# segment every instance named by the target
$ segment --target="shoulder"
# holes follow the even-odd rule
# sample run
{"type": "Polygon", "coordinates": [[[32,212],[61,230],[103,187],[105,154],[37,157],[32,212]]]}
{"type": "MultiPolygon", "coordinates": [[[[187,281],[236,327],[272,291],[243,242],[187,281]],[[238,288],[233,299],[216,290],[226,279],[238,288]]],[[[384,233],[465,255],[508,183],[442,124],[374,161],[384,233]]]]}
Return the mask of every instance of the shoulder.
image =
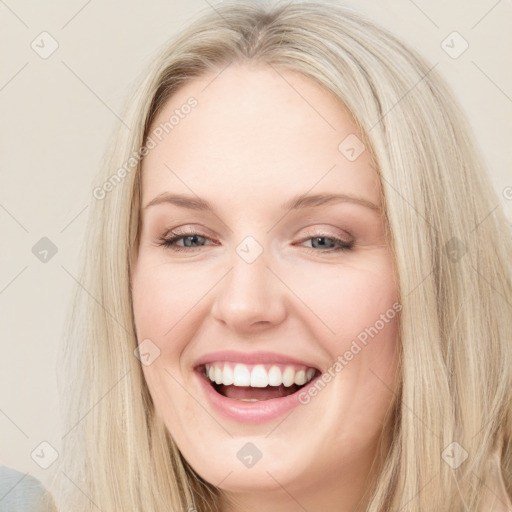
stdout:
{"type": "Polygon", "coordinates": [[[46,491],[43,485],[35,478],[27,473],[23,473],[8,467],[0,466],[0,512],[42,512],[42,504],[46,491]]]}

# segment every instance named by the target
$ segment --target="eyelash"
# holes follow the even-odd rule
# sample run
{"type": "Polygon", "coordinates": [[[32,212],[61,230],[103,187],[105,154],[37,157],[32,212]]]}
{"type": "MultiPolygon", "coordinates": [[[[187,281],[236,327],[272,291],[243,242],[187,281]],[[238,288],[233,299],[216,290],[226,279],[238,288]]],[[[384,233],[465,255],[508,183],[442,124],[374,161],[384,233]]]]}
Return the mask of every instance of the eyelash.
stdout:
{"type": "MultiPolygon", "coordinates": [[[[183,238],[198,236],[207,240],[211,240],[209,238],[200,234],[195,232],[185,233],[176,233],[171,231],[172,237],[160,237],[157,245],[162,246],[173,251],[179,252],[182,251],[193,251],[202,247],[187,247],[174,245],[175,242],[183,238]]],[[[324,250],[316,249],[312,247],[303,247],[310,252],[332,253],[333,252],[337,253],[352,250],[354,243],[352,242],[347,242],[339,238],[322,234],[317,234],[319,235],[309,237],[301,241],[303,242],[317,238],[324,238],[332,240],[339,246],[336,248],[331,248],[324,250]]]]}

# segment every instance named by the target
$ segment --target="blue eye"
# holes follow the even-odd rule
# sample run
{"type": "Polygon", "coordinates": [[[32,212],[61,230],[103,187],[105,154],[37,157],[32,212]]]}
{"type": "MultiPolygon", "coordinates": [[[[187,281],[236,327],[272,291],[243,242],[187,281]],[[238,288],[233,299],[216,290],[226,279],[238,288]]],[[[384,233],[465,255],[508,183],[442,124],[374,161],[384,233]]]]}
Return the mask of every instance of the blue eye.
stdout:
{"type": "Polygon", "coordinates": [[[175,236],[167,237],[160,237],[158,245],[163,246],[170,249],[174,251],[193,250],[199,248],[194,246],[191,244],[200,243],[200,246],[205,245],[204,242],[208,239],[196,233],[184,234],[182,235],[171,232],[175,236]],[[183,240],[183,245],[176,245],[176,241],[183,240]]]}
{"type": "MultiPolygon", "coordinates": [[[[316,236],[314,237],[310,237],[303,241],[307,241],[311,240],[314,241],[318,241],[317,246],[319,248],[327,248],[327,250],[321,252],[337,251],[350,250],[353,246],[353,242],[348,242],[340,239],[336,237],[316,236]],[[326,241],[331,241],[331,243],[326,243],[326,241]]],[[[315,248],[314,244],[312,241],[313,248],[315,248]]]]}
{"type": "MultiPolygon", "coordinates": [[[[197,233],[180,234],[172,232],[173,236],[169,237],[160,237],[158,245],[174,251],[193,251],[205,245],[217,245],[204,243],[210,239],[197,233]],[[183,241],[183,245],[178,245],[177,241],[183,241]],[[200,244],[196,247],[194,244],[200,244]]],[[[306,238],[301,242],[312,241],[312,247],[306,247],[307,251],[312,251],[316,253],[321,252],[336,252],[347,251],[353,248],[354,243],[346,241],[336,237],[320,235],[306,238]]]]}

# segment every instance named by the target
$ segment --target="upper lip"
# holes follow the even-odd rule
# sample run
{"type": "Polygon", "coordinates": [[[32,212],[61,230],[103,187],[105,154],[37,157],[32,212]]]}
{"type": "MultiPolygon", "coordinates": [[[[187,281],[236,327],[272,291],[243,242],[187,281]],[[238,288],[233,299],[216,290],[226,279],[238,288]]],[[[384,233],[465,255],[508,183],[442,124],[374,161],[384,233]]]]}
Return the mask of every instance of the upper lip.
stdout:
{"type": "Polygon", "coordinates": [[[227,351],[218,351],[209,353],[202,356],[194,362],[194,368],[207,364],[219,361],[248,364],[290,364],[318,369],[315,365],[305,361],[285,355],[273,352],[264,351],[252,352],[244,352],[225,350],[227,351]]]}

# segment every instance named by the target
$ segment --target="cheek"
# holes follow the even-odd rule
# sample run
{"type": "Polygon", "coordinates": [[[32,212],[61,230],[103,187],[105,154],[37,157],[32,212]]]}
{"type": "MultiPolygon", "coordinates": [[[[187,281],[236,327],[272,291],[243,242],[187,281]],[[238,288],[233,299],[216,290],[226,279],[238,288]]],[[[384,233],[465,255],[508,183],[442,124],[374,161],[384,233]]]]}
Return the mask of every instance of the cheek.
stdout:
{"type": "Polygon", "coordinates": [[[186,437],[182,434],[190,429],[190,425],[196,424],[198,411],[196,403],[190,399],[190,395],[183,385],[183,377],[169,362],[173,356],[162,352],[162,356],[149,366],[143,367],[144,377],[157,413],[160,417],[173,437],[180,440],[182,448],[191,449],[186,437]]]}
{"type": "Polygon", "coordinates": [[[306,298],[307,306],[319,317],[308,324],[317,342],[329,356],[333,363],[330,368],[336,383],[333,388],[339,395],[339,401],[345,405],[341,408],[353,414],[354,431],[372,429],[384,415],[393,394],[390,390],[395,388],[395,383],[398,360],[399,328],[399,315],[398,290],[394,279],[392,261],[386,253],[349,265],[326,265],[318,268],[314,280],[303,275],[296,282],[298,296],[306,298]]]}
{"type": "Polygon", "coordinates": [[[180,358],[191,334],[187,330],[190,325],[188,321],[193,306],[204,293],[197,285],[189,276],[183,278],[183,272],[178,272],[165,264],[153,264],[142,259],[134,272],[132,280],[132,299],[137,339],[139,343],[149,343],[150,352],[157,355],[151,363],[142,365],[143,375],[158,413],[162,418],[171,434],[175,435],[195,421],[194,408],[189,395],[184,388],[184,377],[180,363],[180,358]]]}
{"type": "MultiPolygon", "coordinates": [[[[144,347],[148,348],[152,358],[149,365],[141,355],[142,368],[145,380],[158,411],[162,410],[163,406],[170,411],[171,416],[175,416],[176,397],[180,397],[181,389],[176,379],[181,382],[182,380],[179,370],[180,355],[184,349],[186,336],[178,335],[182,324],[178,322],[186,313],[184,296],[188,287],[183,290],[177,286],[168,266],[147,264],[142,258],[135,270],[132,279],[132,296],[133,312],[139,349],[142,355],[144,347]],[[169,396],[174,396],[175,400],[169,400],[169,396]]],[[[182,409],[181,416],[185,412],[182,406],[188,406],[186,402],[181,404],[182,409]]]]}
{"type": "Polygon", "coordinates": [[[314,272],[297,272],[294,279],[295,289],[308,308],[316,314],[318,327],[315,333],[319,339],[329,340],[339,348],[340,342],[344,344],[360,335],[364,339],[364,332],[376,324],[379,331],[387,331],[391,337],[397,331],[391,320],[395,317],[396,312],[393,306],[397,301],[398,296],[396,284],[394,280],[390,258],[384,256],[369,260],[367,264],[351,265],[332,265],[318,266],[314,272]],[[385,316],[385,329],[382,324],[381,315],[385,316]]]}
{"type": "Polygon", "coordinates": [[[148,339],[152,347],[156,346],[158,355],[150,365],[142,365],[144,377],[156,407],[172,433],[195,420],[193,403],[184,387],[187,370],[181,367],[182,355],[190,340],[196,332],[199,317],[204,314],[204,307],[201,299],[214,283],[204,273],[185,271],[177,265],[172,266],[164,263],[154,263],[150,258],[143,255],[134,270],[132,278],[132,302],[138,343],[145,343],[148,339]],[[173,418],[172,425],[166,420],[173,418]]]}
{"type": "Polygon", "coordinates": [[[132,296],[133,308],[138,340],[148,338],[157,340],[172,339],[174,332],[181,326],[180,322],[191,310],[207,289],[207,284],[199,273],[184,272],[165,264],[149,265],[142,261],[134,273],[132,281],[132,296]]]}

